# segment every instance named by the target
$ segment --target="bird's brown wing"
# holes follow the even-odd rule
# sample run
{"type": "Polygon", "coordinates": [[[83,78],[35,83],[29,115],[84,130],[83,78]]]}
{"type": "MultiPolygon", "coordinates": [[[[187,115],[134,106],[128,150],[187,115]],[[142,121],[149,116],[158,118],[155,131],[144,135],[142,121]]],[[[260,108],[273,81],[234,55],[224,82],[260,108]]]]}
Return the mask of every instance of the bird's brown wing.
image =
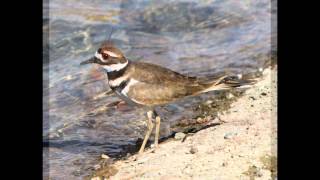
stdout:
{"type": "Polygon", "coordinates": [[[202,85],[198,84],[198,79],[195,77],[188,77],[163,67],[147,63],[136,63],[132,69],[134,69],[131,77],[139,83],[134,84],[132,88],[129,92],[129,96],[134,97],[137,102],[141,102],[141,104],[145,104],[152,105],[162,104],[174,101],[183,97],[191,95],[203,89],[202,85]]]}
{"type": "Polygon", "coordinates": [[[139,62],[135,62],[133,68],[135,72],[133,76],[133,78],[141,82],[143,82],[149,84],[167,84],[165,85],[171,84],[175,84],[181,86],[181,85],[190,86],[198,86],[199,84],[198,79],[195,77],[191,77],[183,75],[177,72],[171,70],[154,64],[139,62]]]}

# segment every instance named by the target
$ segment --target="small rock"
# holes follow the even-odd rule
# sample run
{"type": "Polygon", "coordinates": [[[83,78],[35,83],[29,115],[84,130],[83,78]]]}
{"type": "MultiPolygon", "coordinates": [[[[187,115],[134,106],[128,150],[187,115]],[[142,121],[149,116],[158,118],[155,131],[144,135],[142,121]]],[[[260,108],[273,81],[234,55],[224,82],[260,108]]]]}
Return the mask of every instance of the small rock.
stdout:
{"type": "Polygon", "coordinates": [[[181,140],[187,135],[181,132],[179,132],[175,134],[174,139],[177,140],[181,140]]]}
{"type": "Polygon", "coordinates": [[[222,165],[223,167],[227,166],[227,162],[223,162],[222,165]]]}
{"type": "Polygon", "coordinates": [[[101,158],[105,159],[109,159],[110,157],[104,154],[103,155],[102,153],[101,158]]]}
{"type": "Polygon", "coordinates": [[[224,139],[229,139],[237,135],[237,133],[232,132],[228,132],[230,133],[226,133],[224,136],[224,139]]]}
{"type": "Polygon", "coordinates": [[[252,100],[256,100],[256,98],[252,96],[250,96],[249,99],[252,100]]]}
{"type": "Polygon", "coordinates": [[[198,149],[196,147],[192,146],[190,150],[190,153],[193,154],[197,153],[198,151],[198,149]]]}
{"type": "Polygon", "coordinates": [[[51,132],[49,135],[49,139],[53,140],[54,139],[58,139],[60,137],[59,133],[51,132]]]}
{"type": "Polygon", "coordinates": [[[264,92],[260,94],[263,96],[265,96],[268,95],[264,92]]]}
{"type": "Polygon", "coordinates": [[[204,118],[198,117],[196,121],[196,122],[202,124],[200,123],[205,123],[209,121],[210,119],[211,121],[211,116],[208,116],[204,118]]]}
{"type": "Polygon", "coordinates": [[[61,134],[63,133],[62,129],[58,129],[57,132],[61,134]]]}
{"type": "Polygon", "coordinates": [[[238,79],[242,79],[242,74],[239,74],[237,75],[238,79]]]}
{"type": "Polygon", "coordinates": [[[226,99],[230,99],[234,98],[234,95],[232,93],[228,93],[226,97],[228,98],[226,99]]]}
{"type": "Polygon", "coordinates": [[[261,169],[256,166],[252,165],[254,166],[250,166],[248,170],[245,172],[243,173],[249,176],[251,178],[249,179],[254,179],[254,177],[262,177],[263,175],[261,171],[261,169]]]}
{"type": "Polygon", "coordinates": [[[214,102],[212,100],[208,100],[204,103],[207,105],[212,104],[214,102]]]}
{"type": "Polygon", "coordinates": [[[204,118],[198,117],[196,121],[196,122],[201,123],[203,119],[204,118]]]}

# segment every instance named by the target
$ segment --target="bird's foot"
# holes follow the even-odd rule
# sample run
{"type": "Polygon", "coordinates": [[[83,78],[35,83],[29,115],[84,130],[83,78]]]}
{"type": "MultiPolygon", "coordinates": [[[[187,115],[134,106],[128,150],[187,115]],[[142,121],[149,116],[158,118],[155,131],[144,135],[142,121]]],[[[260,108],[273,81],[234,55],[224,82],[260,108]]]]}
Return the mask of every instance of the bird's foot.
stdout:
{"type": "Polygon", "coordinates": [[[151,148],[150,152],[154,153],[159,149],[159,145],[157,144],[153,144],[151,148]]]}
{"type": "Polygon", "coordinates": [[[153,148],[149,148],[151,149],[148,149],[144,151],[140,152],[140,150],[134,157],[135,162],[137,160],[141,160],[143,156],[144,156],[150,153],[154,153],[155,151],[155,149],[153,148]]]}

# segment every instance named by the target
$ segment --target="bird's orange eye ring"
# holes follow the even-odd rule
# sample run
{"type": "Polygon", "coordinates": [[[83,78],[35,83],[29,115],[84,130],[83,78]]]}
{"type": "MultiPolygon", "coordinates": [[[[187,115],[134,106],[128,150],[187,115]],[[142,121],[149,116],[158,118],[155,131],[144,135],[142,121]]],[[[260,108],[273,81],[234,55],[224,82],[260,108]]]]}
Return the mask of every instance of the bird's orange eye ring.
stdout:
{"type": "Polygon", "coordinates": [[[105,59],[109,58],[108,57],[108,54],[102,53],[102,57],[105,59]]]}

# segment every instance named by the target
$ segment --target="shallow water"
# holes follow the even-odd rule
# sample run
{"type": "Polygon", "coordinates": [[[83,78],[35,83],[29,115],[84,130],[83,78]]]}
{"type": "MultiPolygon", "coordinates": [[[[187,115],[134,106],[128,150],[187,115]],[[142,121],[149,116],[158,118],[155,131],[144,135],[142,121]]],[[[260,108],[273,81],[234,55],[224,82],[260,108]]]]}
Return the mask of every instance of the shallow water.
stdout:
{"type": "MultiPolygon", "coordinates": [[[[126,55],[131,61],[143,61],[158,64],[188,75],[197,76],[208,76],[223,72],[242,73],[254,72],[270,60],[271,46],[271,24],[271,3],[267,0],[254,1],[250,0],[204,0],[200,1],[190,0],[160,0],[155,1],[137,0],[112,0],[108,1],[96,0],[91,1],[69,0],[52,0],[44,6],[44,12],[49,12],[49,16],[44,13],[44,35],[49,39],[44,54],[49,56],[44,58],[44,96],[44,128],[45,150],[44,159],[46,164],[45,168],[45,177],[50,176],[51,179],[80,179],[89,174],[102,153],[115,157],[126,154],[129,148],[135,148],[137,139],[143,137],[145,129],[145,110],[121,105],[117,108],[111,104],[119,100],[115,95],[98,95],[109,90],[107,79],[96,65],[80,66],[80,62],[92,56],[101,42],[105,40],[113,27],[112,40],[126,55]]],[[[163,118],[161,126],[161,138],[171,135],[174,131],[172,127],[178,120],[190,118],[197,116],[197,112],[193,110],[199,103],[213,97],[216,93],[209,93],[198,97],[188,98],[163,108],[158,109],[163,118]]]]}

